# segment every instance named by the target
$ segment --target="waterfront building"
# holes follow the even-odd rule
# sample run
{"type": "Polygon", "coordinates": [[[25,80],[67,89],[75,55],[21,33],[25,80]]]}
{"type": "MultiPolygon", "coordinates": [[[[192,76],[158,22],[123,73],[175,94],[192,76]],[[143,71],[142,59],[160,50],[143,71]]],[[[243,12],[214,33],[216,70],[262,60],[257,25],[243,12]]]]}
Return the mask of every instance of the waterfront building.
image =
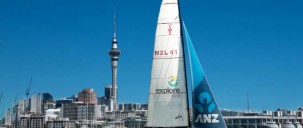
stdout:
{"type": "Polygon", "coordinates": [[[246,112],[241,112],[231,111],[225,110],[221,111],[228,128],[274,128],[277,126],[280,128],[287,128],[291,127],[295,125],[299,127],[302,125],[303,121],[302,111],[301,110],[295,111],[288,111],[284,109],[279,109],[276,111],[263,111],[262,113],[246,112]]]}
{"type": "MultiPolygon", "coordinates": [[[[106,128],[102,126],[104,125],[103,122],[98,121],[94,120],[93,120],[89,121],[76,121],[76,128],[106,128]]],[[[109,128],[114,128],[112,127],[111,127],[109,128]]],[[[115,128],[117,128],[116,126],[115,128]]]]}
{"type": "Polygon", "coordinates": [[[104,124],[104,128],[125,128],[125,125],[123,120],[113,120],[115,121],[106,122],[108,123],[104,124]]]}
{"type": "Polygon", "coordinates": [[[146,124],[146,117],[140,117],[136,116],[138,117],[127,117],[124,122],[126,128],[144,128],[146,124]]]}
{"type": "Polygon", "coordinates": [[[147,110],[134,110],[126,111],[116,110],[118,111],[108,112],[106,113],[107,117],[107,118],[111,119],[120,120],[124,120],[128,117],[146,117],[147,115],[147,110]]]}
{"type": "Polygon", "coordinates": [[[141,110],[148,110],[148,104],[141,104],[141,110]]]}
{"type": "Polygon", "coordinates": [[[97,96],[96,92],[92,89],[90,88],[86,88],[88,89],[83,89],[83,91],[79,92],[78,95],[78,102],[83,102],[85,104],[97,104],[97,96]]]}
{"type": "Polygon", "coordinates": [[[46,121],[46,128],[78,128],[76,127],[76,123],[75,121],[63,120],[55,120],[51,121],[46,121]]]}
{"type": "Polygon", "coordinates": [[[90,120],[94,120],[98,118],[101,118],[101,105],[88,104],[78,103],[71,103],[69,104],[63,104],[62,108],[62,117],[64,118],[68,118],[70,120],[74,121],[79,120],[77,121],[90,120]]]}
{"type": "Polygon", "coordinates": [[[141,104],[137,103],[127,103],[125,104],[119,104],[119,110],[148,110],[144,108],[142,108],[141,104]]]}

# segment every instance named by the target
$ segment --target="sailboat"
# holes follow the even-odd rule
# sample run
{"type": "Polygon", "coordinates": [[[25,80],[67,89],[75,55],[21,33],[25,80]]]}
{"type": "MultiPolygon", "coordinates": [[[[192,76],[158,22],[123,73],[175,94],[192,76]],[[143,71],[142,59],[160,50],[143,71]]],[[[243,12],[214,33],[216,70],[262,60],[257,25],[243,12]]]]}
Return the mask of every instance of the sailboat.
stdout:
{"type": "Polygon", "coordinates": [[[207,128],[227,128],[225,123],[219,110],[207,81],[204,73],[196,53],[188,33],[184,23],[182,21],[179,6],[179,0],[162,0],[156,31],[151,75],[148,112],[147,121],[147,127],[184,127],[207,128]],[[193,113],[192,122],[191,124],[189,113],[189,102],[188,93],[189,95],[187,80],[189,77],[186,76],[186,65],[189,65],[190,69],[192,89],[192,101],[193,113]],[[187,46],[187,54],[185,54],[185,49],[187,46]],[[189,59],[189,63],[185,62],[189,59]]]}

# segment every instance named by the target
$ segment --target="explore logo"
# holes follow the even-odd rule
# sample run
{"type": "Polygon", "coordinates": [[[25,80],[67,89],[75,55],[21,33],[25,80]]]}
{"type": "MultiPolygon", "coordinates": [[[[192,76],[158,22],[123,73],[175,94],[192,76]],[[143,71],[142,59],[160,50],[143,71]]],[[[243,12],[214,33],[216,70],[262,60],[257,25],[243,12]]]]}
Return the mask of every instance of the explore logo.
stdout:
{"type": "Polygon", "coordinates": [[[171,87],[176,87],[178,85],[178,81],[176,76],[171,76],[170,78],[169,76],[169,81],[168,82],[171,87]]]}
{"type": "Polygon", "coordinates": [[[217,114],[211,114],[214,110],[216,107],[215,103],[211,102],[212,99],[211,98],[210,94],[207,92],[202,92],[199,96],[199,100],[200,104],[196,104],[195,107],[200,113],[204,113],[202,114],[198,114],[195,120],[195,123],[219,123],[218,117],[220,115],[216,113],[217,114]],[[210,114],[205,114],[205,113],[209,113],[210,114]]]}
{"type": "Polygon", "coordinates": [[[176,76],[170,76],[168,81],[169,87],[162,89],[156,89],[156,93],[159,94],[179,94],[181,92],[180,88],[175,88],[177,87],[179,82],[178,81],[176,76]]]}

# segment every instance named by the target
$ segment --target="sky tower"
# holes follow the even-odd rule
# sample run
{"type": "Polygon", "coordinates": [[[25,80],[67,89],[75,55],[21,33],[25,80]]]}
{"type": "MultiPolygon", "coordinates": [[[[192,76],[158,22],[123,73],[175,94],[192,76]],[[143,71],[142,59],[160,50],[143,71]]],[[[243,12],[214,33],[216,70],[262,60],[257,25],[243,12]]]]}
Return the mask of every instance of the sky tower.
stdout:
{"type": "Polygon", "coordinates": [[[110,51],[109,50],[109,54],[111,58],[112,75],[112,94],[113,106],[113,110],[115,111],[117,107],[117,75],[118,59],[120,54],[120,50],[118,49],[118,45],[117,45],[118,43],[116,37],[116,17],[114,13],[114,30],[113,34],[114,32],[112,43],[112,47],[110,51]]]}

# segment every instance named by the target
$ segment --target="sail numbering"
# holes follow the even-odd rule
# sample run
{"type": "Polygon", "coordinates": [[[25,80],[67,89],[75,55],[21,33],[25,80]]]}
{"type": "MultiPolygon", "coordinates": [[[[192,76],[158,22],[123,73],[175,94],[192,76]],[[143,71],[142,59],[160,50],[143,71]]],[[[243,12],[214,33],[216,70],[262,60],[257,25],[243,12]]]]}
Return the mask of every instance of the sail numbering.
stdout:
{"type": "Polygon", "coordinates": [[[153,61],[152,65],[150,86],[149,99],[149,105],[147,121],[147,127],[185,127],[208,128],[226,128],[226,125],[219,110],[207,81],[204,73],[194,48],[186,28],[181,18],[179,7],[179,0],[162,0],[162,2],[158,18],[154,47],[153,61]],[[193,120],[191,124],[190,122],[189,114],[188,93],[192,93],[193,120]],[[192,92],[188,91],[186,72],[186,65],[189,65],[190,69],[189,71],[191,75],[191,84],[192,92]],[[184,48],[187,47],[188,56],[184,54],[184,48]],[[189,62],[185,62],[187,57],[188,57],[189,62]]]}

